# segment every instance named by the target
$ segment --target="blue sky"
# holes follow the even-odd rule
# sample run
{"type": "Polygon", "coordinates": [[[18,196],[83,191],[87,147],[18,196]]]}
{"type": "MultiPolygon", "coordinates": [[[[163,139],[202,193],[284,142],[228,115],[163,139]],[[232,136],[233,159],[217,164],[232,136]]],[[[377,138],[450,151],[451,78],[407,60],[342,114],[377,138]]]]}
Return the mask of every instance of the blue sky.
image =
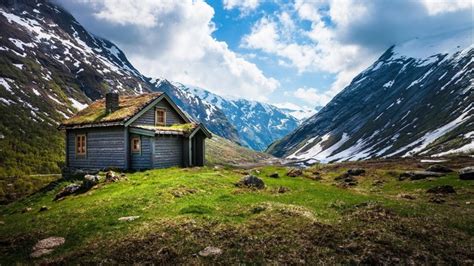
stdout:
{"type": "Polygon", "coordinates": [[[391,45],[413,39],[473,26],[473,3],[468,0],[401,0],[397,1],[379,0],[216,0],[209,1],[191,0],[172,1],[168,0],[55,0],[75,16],[89,31],[115,42],[126,54],[132,63],[143,73],[151,77],[161,77],[191,85],[198,86],[224,96],[252,99],[287,107],[310,108],[325,104],[351,81],[354,76],[367,67],[391,45]]]}

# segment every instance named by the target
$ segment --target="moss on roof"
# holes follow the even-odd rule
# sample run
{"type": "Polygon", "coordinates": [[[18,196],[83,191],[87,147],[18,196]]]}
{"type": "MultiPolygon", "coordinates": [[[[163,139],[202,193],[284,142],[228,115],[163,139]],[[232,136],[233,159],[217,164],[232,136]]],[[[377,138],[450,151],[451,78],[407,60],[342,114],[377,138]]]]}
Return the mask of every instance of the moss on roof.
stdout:
{"type": "Polygon", "coordinates": [[[179,132],[185,133],[186,134],[190,133],[199,126],[198,124],[194,123],[187,123],[185,124],[174,124],[170,126],[158,126],[142,125],[138,125],[134,127],[150,130],[159,131],[179,132]]]}
{"type": "Polygon", "coordinates": [[[86,108],[82,110],[72,117],[64,121],[62,125],[66,126],[90,124],[95,124],[125,121],[133,116],[158,97],[162,95],[162,92],[156,93],[143,94],[136,96],[120,96],[119,101],[119,109],[111,113],[107,114],[105,110],[105,98],[94,102],[86,108]]]}

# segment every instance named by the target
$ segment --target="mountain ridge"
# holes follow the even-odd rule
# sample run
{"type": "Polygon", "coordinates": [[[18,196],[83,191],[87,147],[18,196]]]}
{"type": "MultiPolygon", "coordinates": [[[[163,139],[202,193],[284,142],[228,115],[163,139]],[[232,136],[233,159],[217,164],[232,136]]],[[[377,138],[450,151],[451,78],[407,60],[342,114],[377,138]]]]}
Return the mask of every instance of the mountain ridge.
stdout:
{"type": "MultiPolygon", "coordinates": [[[[325,162],[399,156],[424,155],[434,155],[471,145],[473,141],[470,132],[474,131],[473,112],[473,64],[474,47],[469,43],[461,40],[461,44],[448,52],[442,51],[427,57],[415,58],[400,52],[399,46],[393,46],[383,53],[377,61],[354,78],[351,83],[318,113],[304,122],[300,127],[283,139],[272,144],[268,150],[272,155],[300,160],[321,161],[325,162]]],[[[464,31],[464,40],[469,38],[468,32],[464,31]]],[[[444,43],[449,43],[453,40],[445,40],[444,43]]]]}

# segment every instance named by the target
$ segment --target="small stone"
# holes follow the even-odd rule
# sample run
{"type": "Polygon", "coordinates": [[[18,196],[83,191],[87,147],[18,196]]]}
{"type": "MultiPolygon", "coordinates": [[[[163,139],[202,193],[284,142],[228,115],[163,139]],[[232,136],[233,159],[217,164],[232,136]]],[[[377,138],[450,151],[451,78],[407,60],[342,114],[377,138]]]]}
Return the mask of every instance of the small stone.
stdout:
{"type": "Polygon", "coordinates": [[[467,203],[466,201],[466,205],[470,205],[472,203],[468,201],[467,203]]]}
{"type": "Polygon", "coordinates": [[[48,238],[38,241],[33,248],[33,250],[46,249],[50,249],[55,248],[65,243],[65,238],[61,237],[48,237],[48,238]]]}
{"type": "Polygon", "coordinates": [[[271,174],[268,176],[271,178],[279,178],[279,174],[276,172],[271,174]]]}
{"type": "Polygon", "coordinates": [[[459,172],[459,178],[462,180],[474,180],[474,167],[464,167],[466,168],[462,168],[459,172]]]}
{"type": "Polygon", "coordinates": [[[141,216],[128,216],[126,217],[122,217],[118,218],[119,221],[123,221],[128,222],[133,221],[139,218],[141,216]]]}
{"type": "Polygon", "coordinates": [[[415,200],[417,198],[414,196],[409,194],[403,193],[401,193],[397,195],[399,198],[407,199],[411,200],[415,200]]]}
{"type": "Polygon", "coordinates": [[[4,225],[6,223],[4,221],[0,221],[0,225],[4,225]]]}
{"type": "Polygon", "coordinates": [[[198,254],[203,257],[216,256],[223,254],[221,249],[216,247],[209,246],[199,252],[198,254]]]}
{"type": "Polygon", "coordinates": [[[39,211],[41,212],[46,211],[49,209],[47,206],[42,206],[39,211]]]}
{"type": "Polygon", "coordinates": [[[444,203],[445,201],[445,200],[437,195],[435,196],[430,198],[429,201],[430,202],[438,204],[444,203]]]}
{"type": "Polygon", "coordinates": [[[25,207],[22,211],[22,213],[24,213],[32,211],[32,208],[30,207],[25,207]]]}
{"type": "Polygon", "coordinates": [[[37,242],[33,248],[33,252],[29,255],[33,258],[37,258],[48,254],[52,252],[57,247],[64,244],[65,242],[65,238],[61,237],[48,237],[50,238],[43,239],[37,242]]]}
{"type": "Polygon", "coordinates": [[[293,168],[288,171],[287,176],[292,177],[297,177],[303,175],[303,173],[302,169],[297,168],[293,168]]]}
{"type": "Polygon", "coordinates": [[[281,185],[278,189],[278,193],[285,193],[290,191],[290,189],[286,187],[282,186],[281,185]]]}
{"type": "Polygon", "coordinates": [[[349,175],[358,176],[365,174],[366,171],[363,169],[359,168],[355,168],[353,169],[349,169],[347,172],[349,175]]]}
{"type": "Polygon", "coordinates": [[[55,250],[53,249],[38,249],[40,250],[33,251],[30,255],[30,257],[34,258],[38,258],[45,255],[49,254],[55,250]]]}

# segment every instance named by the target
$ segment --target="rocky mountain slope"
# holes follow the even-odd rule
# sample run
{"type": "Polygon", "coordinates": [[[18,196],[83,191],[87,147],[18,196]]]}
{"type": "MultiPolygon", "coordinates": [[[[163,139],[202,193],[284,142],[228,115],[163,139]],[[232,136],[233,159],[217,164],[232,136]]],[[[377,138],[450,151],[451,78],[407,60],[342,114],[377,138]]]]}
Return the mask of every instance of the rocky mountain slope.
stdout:
{"type": "MultiPolygon", "coordinates": [[[[230,99],[222,97],[200,88],[187,86],[180,83],[174,82],[175,89],[174,93],[180,94],[179,99],[186,101],[187,105],[194,105],[202,102],[207,103],[209,107],[205,109],[206,113],[196,115],[198,119],[207,120],[211,119],[216,112],[222,111],[232,125],[236,128],[240,143],[245,146],[253,149],[259,151],[265,150],[272,142],[283,137],[297,127],[298,121],[296,118],[286,113],[282,110],[272,105],[243,99],[230,99]]],[[[167,91],[163,87],[161,90],[167,91]]]]}
{"type": "Polygon", "coordinates": [[[292,133],[269,147],[268,151],[276,156],[311,161],[331,161],[354,160],[383,157],[422,155],[440,156],[458,152],[474,152],[474,46],[472,42],[472,28],[446,34],[425,38],[417,39],[389,48],[374,64],[354,78],[352,82],[318,113],[306,121],[292,133]]]}

